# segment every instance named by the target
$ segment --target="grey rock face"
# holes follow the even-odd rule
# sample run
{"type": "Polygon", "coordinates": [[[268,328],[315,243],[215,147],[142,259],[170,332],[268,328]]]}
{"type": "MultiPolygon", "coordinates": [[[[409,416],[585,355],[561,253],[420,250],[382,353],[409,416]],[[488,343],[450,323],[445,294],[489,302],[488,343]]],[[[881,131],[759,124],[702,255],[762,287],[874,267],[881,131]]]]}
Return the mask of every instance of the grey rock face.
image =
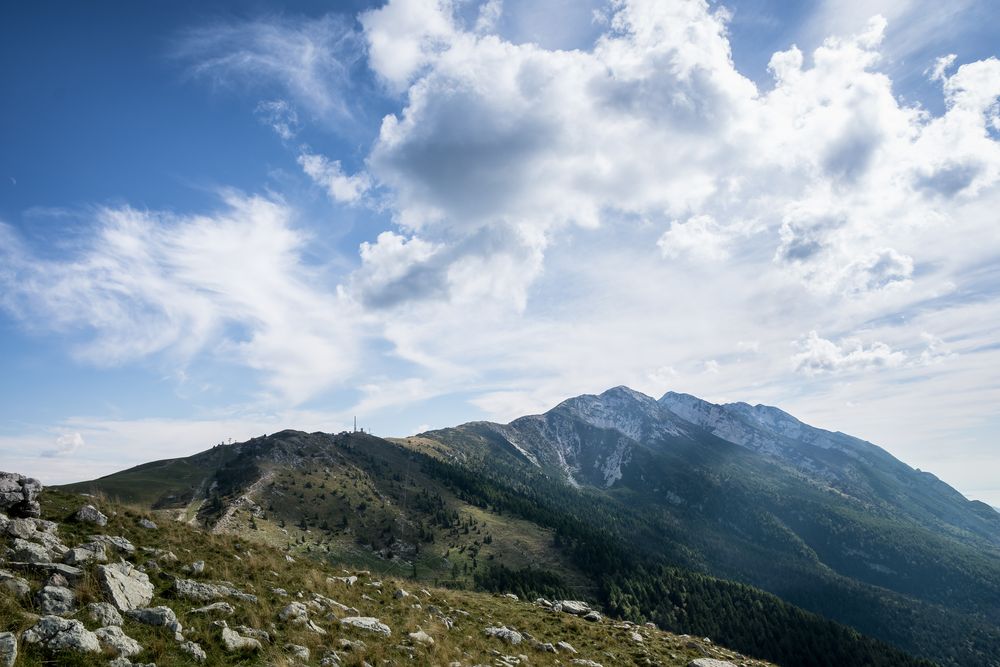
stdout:
{"type": "Polygon", "coordinates": [[[152,598],[154,588],[146,574],[125,563],[98,566],[98,578],[102,589],[119,610],[126,611],[142,607],[148,604],[152,598]]]}
{"type": "Polygon", "coordinates": [[[35,601],[41,613],[47,615],[57,615],[61,616],[71,614],[75,608],[75,596],[72,590],[68,588],[60,586],[45,586],[36,594],[35,601]]]}
{"type": "Polygon", "coordinates": [[[108,562],[107,551],[104,543],[97,541],[93,541],[74,548],[69,549],[65,554],[62,561],[71,565],[77,565],[92,561],[100,563],[108,562]]]}
{"type": "Polygon", "coordinates": [[[87,630],[80,621],[73,619],[66,619],[56,616],[44,616],[31,628],[25,632],[23,638],[26,643],[38,643],[53,651],[66,650],[70,651],[98,653],[102,650],[95,634],[87,630]]]}
{"type": "Polygon", "coordinates": [[[340,619],[341,624],[345,626],[349,626],[387,636],[391,636],[391,630],[389,626],[383,623],[378,618],[370,617],[353,616],[340,619]]]}
{"type": "Polygon", "coordinates": [[[173,591],[177,597],[200,601],[206,601],[215,600],[226,597],[231,597],[256,604],[258,600],[255,595],[245,593],[225,584],[212,584],[183,579],[178,579],[174,581],[173,591]]]}
{"type": "Polygon", "coordinates": [[[219,602],[191,610],[191,614],[213,614],[232,615],[235,611],[233,606],[226,602],[219,602]]]}
{"type": "Polygon", "coordinates": [[[499,627],[489,627],[485,628],[485,634],[488,636],[497,638],[513,645],[520,644],[523,640],[523,636],[518,632],[505,626],[499,627]]]}
{"type": "Polygon", "coordinates": [[[254,650],[258,650],[262,648],[261,642],[256,639],[248,637],[244,637],[235,631],[227,627],[224,627],[221,634],[223,643],[227,651],[233,652],[237,651],[254,650]]]}
{"type": "Polygon", "coordinates": [[[36,518],[40,516],[40,506],[37,499],[43,488],[39,481],[16,473],[0,472],[0,511],[4,512],[11,517],[25,517],[36,518]]]}
{"type": "Polygon", "coordinates": [[[12,632],[4,632],[0,634],[0,667],[13,667],[17,659],[17,638],[12,632]]]}
{"type": "Polygon", "coordinates": [[[88,617],[102,626],[122,626],[123,620],[118,611],[112,604],[104,602],[97,602],[87,605],[86,610],[88,617]]]}
{"type": "Polygon", "coordinates": [[[73,517],[75,521],[82,523],[88,523],[100,526],[106,526],[108,521],[107,516],[102,513],[92,505],[85,505],[78,510],[73,517]]]}
{"type": "Polygon", "coordinates": [[[143,651],[143,647],[135,640],[125,634],[123,630],[117,626],[110,626],[97,629],[94,633],[102,647],[117,656],[122,656],[128,658],[137,655],[143,651]]]}
{"type": "Polygon", "coordinates": [[[136,548],[130,541],[123,537],[119,536],[97,535],[91,535],[89,540],[103,543],[107,548],[125,555],[135,554],[136,548]]]}
{"type": "Polygon", "coordinates": [[[25,599],[30,593],[30,586],[25,579],[17,576],[7,570],[0,570],[0,589],[5,590],[17,599],[25,599]]]}
{"type": "Polygon", "coordinates": [[[157,606],[157,607],[133,609],[126,611],[128,616],[144,624],[160,627],[165,627],[177,634],[182,633],[183,629],[173,610],[165,606],[157,606]]]}
{"type": "Polygon", "coordinates": [[[207,655],[203,648],[197,643],[190,641],[184,641],[179,644],[180,650],[186,653],[197,662],[203,662],[207,659],[207,655]]]}
{"type": "Polygon", "coordinates": [[[42,545],[19,538],[14,538],[12,560],[21,562],[32,563],[48,563],[52,561],[52,556],[42,545]]]}

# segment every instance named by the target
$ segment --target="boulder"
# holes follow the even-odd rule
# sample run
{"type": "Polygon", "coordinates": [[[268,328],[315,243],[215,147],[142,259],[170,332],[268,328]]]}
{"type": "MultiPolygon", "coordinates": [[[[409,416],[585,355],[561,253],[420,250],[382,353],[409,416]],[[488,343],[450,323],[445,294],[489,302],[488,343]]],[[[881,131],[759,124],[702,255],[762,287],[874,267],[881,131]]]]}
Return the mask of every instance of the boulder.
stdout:
{"type": "Polygon", "coordinates": [[[391,636],[391,629],[377,618],[371,617],[352,616],[350,617],[345,617],[341,619],[341,625],[353,627],[386,636],[391,636]]]}
{"type": "Polygon", "coordinates": [[[187,654],[198,663],[203,662],[207,659],[207,655],[203,648],[197,643],[190,641],[184,641],[179,644],[180,650],[187,654]]]}
{"type": "Polygon", "coordinates": [[[261,642],[254,638],[244,636],[225,626],[222,630],[222,641],[227,651],[233,652],[237,651],[258,650],[262,648],[261,642]]]}
{"type": "Polygon", "coordinates": [[[155,530],[159,528],[156,523],[146,518],[141,518],[138,523],[140,527],[151,530],[155,530]]]}
{"type": "Polygon", "coordinates": [[[36,532],[36,525],[32,519],[28,518],[20,518],[18,519],[11,519],[7,521],[4,532],[11,537],[26,539],[32,538],[36,532]]]}
{"type": "Polygon", "coordinates": [[[14,667],[18,653],[17,638],[12,632],[0,632],[0,667],[14,667]]]}
{"type": "Polygon", "coordinates": [[[421,629],[416,632],[409,633],[409,638],[413,641],[420,644],[430,646],[434,644],[435,640],[428,634],[421,629]]]}
{"type": "Polygon", "coordinates": [[[559,641],[556,645],[557,648],[561,650],[572,654],[576,654],[578,652],[572,645],[567,642],[563,641],[559,641]]]}
{"type": "Polygon", "coordinates": [[[284,648],[288,653],[301,660],[308,661],[310,657],[310,650],[304,646],[293,644],[286,644],[284,648]]]}
{"type": "Polygon", "coordinates": [[[95,602],[87,605],[86,610],[88,617],[97,623],[101,626],[122,626],[123,620],[117,609],[111,604],[104,602],[95,602]]]}
{"type": "Polygon", "coordinates": [[[0,589],[4,590],[17,599],[22,600],[26,598],[30,595],[30,586],[27,580],[7,570],[0,569],[0,589]]]}
{"type": "Polygon", "coordinates": [[[87,523],[97,525],[102,527],[107,525],[108,520],[107,516],[100,512],[97,508],[92,505],[85,505],[74,514],[73,519],[80,523],[87,523]]]}
{"type": "Polygon", "coordinates": [[[38,591],[35,597],[36,604],[41,614],[46,615],[55,615],[62,616],[70,614],[75,610],[75,596],[72,590],[68,588],[60,586],[45,586],[38,591]]]}
{"type": "Polygon", "coordinates": [[[591,610],[583,616],[583,619],[590,622],[596,622],[600,621],[602,617],[600,613],[594,610],[591,610]]]}
{"type": "Polygon", "coordinates": [[[0,472],[0,511],[14,518],[22,517],[35,518],[40,517],[40,506],[37,499],[43,488],[39,481],[16,473],[0,472]]]}
{"type": "Polygon", "coordinates": [[[400,588],[395,591],[393,595],[395,599],[403,599],[410,596],[410,593],[400,588]]]}
{"type": "Polygon", "coordinates": [[[98,580],[103,591],[117,608],[123,611],[127,611],[143,607],[151,601],[154,589],[147,575],[125,562],[98,566],[98,580]]]}
{"type": "Polygon", "coordinates": [[[102,647],[114,655],[130,658],[142,652],[143,648],[137,641],[126,635],[120,627],[116,626],[109,626],[97,629],[94,633],[102,647]]]}
{"type": "Polygon", "coordinates": [[[87,630],[80,621],[73,619],[65,619],[58,616],[48,615],[39,619],[35,626],[25,631],[23,638],[26,643],[39,644],[52,651],[71,651],[97,653],[101,652],[101,647],[95,634],[87,630]]]}
{"type": "Polygon", "coordinates": [[[332,577],[328,577],[327,580],[328,583],[340,583],[344,584],[348,586],[353,586],[358,580],[358,576],[350,575],[352,576],[332,577]]]}
{"type": "Polygon", "coordinates": [[[734,663],[727,661],[708,658],[698,658],[688,663],[688,667],[737,667],[734,663]]]}
{"type": "Polygon", "coordinates": [[[217,602],[212,604],[191,610],[191,614],[213,614],[232,615],[235,611],[233,606],[226,602],[217,602]]]}
{"type": "Polygon", "coordinates": [[[165,606],[159,606],[155,607],[134,609],[126,611],[127,615],[137,621],[144,624],[159,627],[165,627],[179,636],[183,630],[182,624],[178,620],[173,610],[165,606]]]}
{"type": "Polygon", "coordinates": [[[557,604],[561,606],[561,611],[575,615],[583,616],[591,611],[591,607],[586,602],[574,600],[560,600],[557,604]]]}
{"type": "Polygon", "coordinates": [[[35,564],[52,562],[52,555],[42,545],[19,538],[15,538],[13,543],[11,560],[15,561],[35,564]]]}
{"type": "Polygon", "coordinates": [[[191,572],[195,574],[200,574],[204,573],[205,569],[205,561],[199,560],[192,563],[191,568],[191,572]]]}
{"type": "Polygon", "coordinates": [[[587,659],[573,659],[570,664],[577,665],[584,667],[603,667],[603,665],[594,661],[587,659]]]}
{"type": "Polygon", "coordinates": [[[488,636],[500,639],[512,645],[520,644],[523,640],[523,636],[518,632],[505,626],[499,627],[489,627],[485,628],[485,634],[488,636]]]}
{"type": "Polygon", "coordinates": [[[69,549],[63,556],[63,562],[72,565],[80,565],[91,561],[101,563],[107,562],[108,558],[105,544],[99,541],[92,541],[74,548],[69,549]]]}
{"type": "Polygon", "coordinates": [[[255,595],[245,593],[227,584],[213,584],[184,579],[176,579],[172,588],[173,592],[177,597],[205,602],[226,597],[233,597],[248,602],[257,603],[258,599],[255,595]]]}
{"type": "Polygon", "coordinates": [[[308,622],[308,609],[305,604],[298,602],[292,602],[281,610],[278,615],[281,620],[294,624],[303,624],[308,622]]]}
{"type": "Polygon", "coordinates": [[[126,538],[119,536],[97,535],[91,535],[89,540],[100,542],[106,545],[106,547],[123,555],[131,555],[135,553],[136,549],[134,545],[126,538]]]}

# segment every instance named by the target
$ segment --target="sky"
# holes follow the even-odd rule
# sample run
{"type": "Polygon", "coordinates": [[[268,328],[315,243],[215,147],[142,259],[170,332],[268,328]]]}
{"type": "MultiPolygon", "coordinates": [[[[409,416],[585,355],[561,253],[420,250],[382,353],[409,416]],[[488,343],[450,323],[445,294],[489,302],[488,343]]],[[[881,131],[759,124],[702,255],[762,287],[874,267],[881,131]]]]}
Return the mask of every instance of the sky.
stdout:
{"type": "Polygon", "coordinates": [[[390,0],[386,2],[205,2],[6,3],[0,14],[0,466],[58,484],[287,428],[338,431],[358,422],[379,435],[400,436],[478,419],[505,420],[546,410],[565,398],[624,384],[656,397],[671,389],[718,401],[776,405],[810,424],[866,438],[973,497],[1000,507],[1000,59],[1000,22],[989,0],[814,0],[793,4],[778,0],[390,0]]]}

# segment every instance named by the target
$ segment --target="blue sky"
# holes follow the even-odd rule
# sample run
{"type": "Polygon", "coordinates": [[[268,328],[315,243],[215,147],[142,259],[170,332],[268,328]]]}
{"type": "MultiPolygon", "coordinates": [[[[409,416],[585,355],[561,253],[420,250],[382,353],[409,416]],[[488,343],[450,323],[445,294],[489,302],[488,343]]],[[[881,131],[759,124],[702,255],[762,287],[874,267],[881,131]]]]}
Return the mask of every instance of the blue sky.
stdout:
{"type": "Polygon", "coordinates": [[[774,403],[813,424],[866,437],[973,496],[1000,505],[1000,389],[994,369],[1000,366],[1000,233],[994,213],[1000,200],[1000,68],[995,10],[988,2],[664,1],[393,0],[385,3],[101,3],[23,3],[2,9],[0,147],[0,465],[59,483],[282,428],[340,430],[356,415],[379,434],[400,435],[480,418],[505,420],[547,408],[565,397],[625,383],[653,395],[678,389],[712,400],[774,403]]]}

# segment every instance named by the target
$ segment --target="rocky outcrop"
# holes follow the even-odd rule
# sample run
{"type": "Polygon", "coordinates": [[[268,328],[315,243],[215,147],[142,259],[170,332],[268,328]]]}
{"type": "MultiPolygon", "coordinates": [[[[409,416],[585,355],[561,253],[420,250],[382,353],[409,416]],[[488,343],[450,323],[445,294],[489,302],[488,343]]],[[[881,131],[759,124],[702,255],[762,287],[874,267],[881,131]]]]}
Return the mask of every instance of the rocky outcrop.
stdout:
{"type": "Polygon", "coordinates": [[[40,516],[40,507],[38,499],[43,487],[39,481],[16,473],[0,472],[0,511],[12,517],[36,518],[40,516]]]}
{"type": "Polygon", "coordinates": [[[180,642],[182,638],[181,635],[183,631],[182,625],[178,620],[176,615],[173,610],[165,606],[156,606],[158,607],[142,608],[130,610],[126,612],[128,616],[144,624],[157,627],[164,627],[173,632],[180,642]]]}
{"type": "Polygon", "coordinates": [[[137,641],[126,635],[120,627],[116,626],[98,628],[94,633],[98,640],[102,648],[116,656],[122,656],[128,658],[135,656],[142,652],[143,648],[137,641]]]}
{"type": "Polygon", "coordinates": [[[257,604],[258,598],[254,595],[243,592],[227,584],[216,584],[204,583],[186,579],[176,579],[172,588],[173,594],[181,598],[205,602],[222,598],[230,597],[257,604]]]}
{"type": "Polygon", "coordinates": [[[0,632],[0,667],[14,667],[18,653],[17,638],[12,632],[0,632]]]}
{"type": "Polygon", "coordinates": [[[86,611],[89,618],[102,626],[122,626],[123,620],[117,609],[111,604],[104,602],[95,602],[87,605],[86,611]]]}
{"type": "Polygon", "coordinates": [[[502,625],[501,627],[487,627],[484,631],[487,636],[500,639],[512,645],[519,645],[523,640],[523,635],[515,630],[502,625]]]}
{"type": "Polygon", "coordinates": [[[75,597],[74,593],[71,589],[61,586],[52,586],[48,585],[41,588],[34,598],[38,609],[42,614],[63,616],[71,614],[75,609],[75,597]]]}
{"type": "Polygon", "coordinates": [[[66,650],[71,651],[97,653],[101,652],[101,647],[96,635],[92,632],[88,631],[80,621],[73,619],[65,619],[58,616],[49,615],[43,617],[31,628],[24,632],[23,638],[26,643],[33,644],[39,644],[52,651],[66,650]]]}
{"type": "Polygon", "coordinates": [[[78,510],[73,517],[76,522],[94,524],[102,527],[107,525],[108,520],[107,516],[100,512],[97,508],[92,505],[85,505],[78,510]]]}
{"type": "Polygon", "coordinates": [[[121,563],[98,566],[98,580],[103,591],[120,611],[127,611],[139,608],[149,604],[153,596],[154,588],[146,574],[138,570],[127,563],[121,563]]]}
{"type": "Polygon", "coordinates": [[[348,626],[383,635],[387,637],[391,635],[391,630],[389,626],[383,623],[378,618],[370,617],[353,616],[340,619],[341,625],[348,626]]]}

